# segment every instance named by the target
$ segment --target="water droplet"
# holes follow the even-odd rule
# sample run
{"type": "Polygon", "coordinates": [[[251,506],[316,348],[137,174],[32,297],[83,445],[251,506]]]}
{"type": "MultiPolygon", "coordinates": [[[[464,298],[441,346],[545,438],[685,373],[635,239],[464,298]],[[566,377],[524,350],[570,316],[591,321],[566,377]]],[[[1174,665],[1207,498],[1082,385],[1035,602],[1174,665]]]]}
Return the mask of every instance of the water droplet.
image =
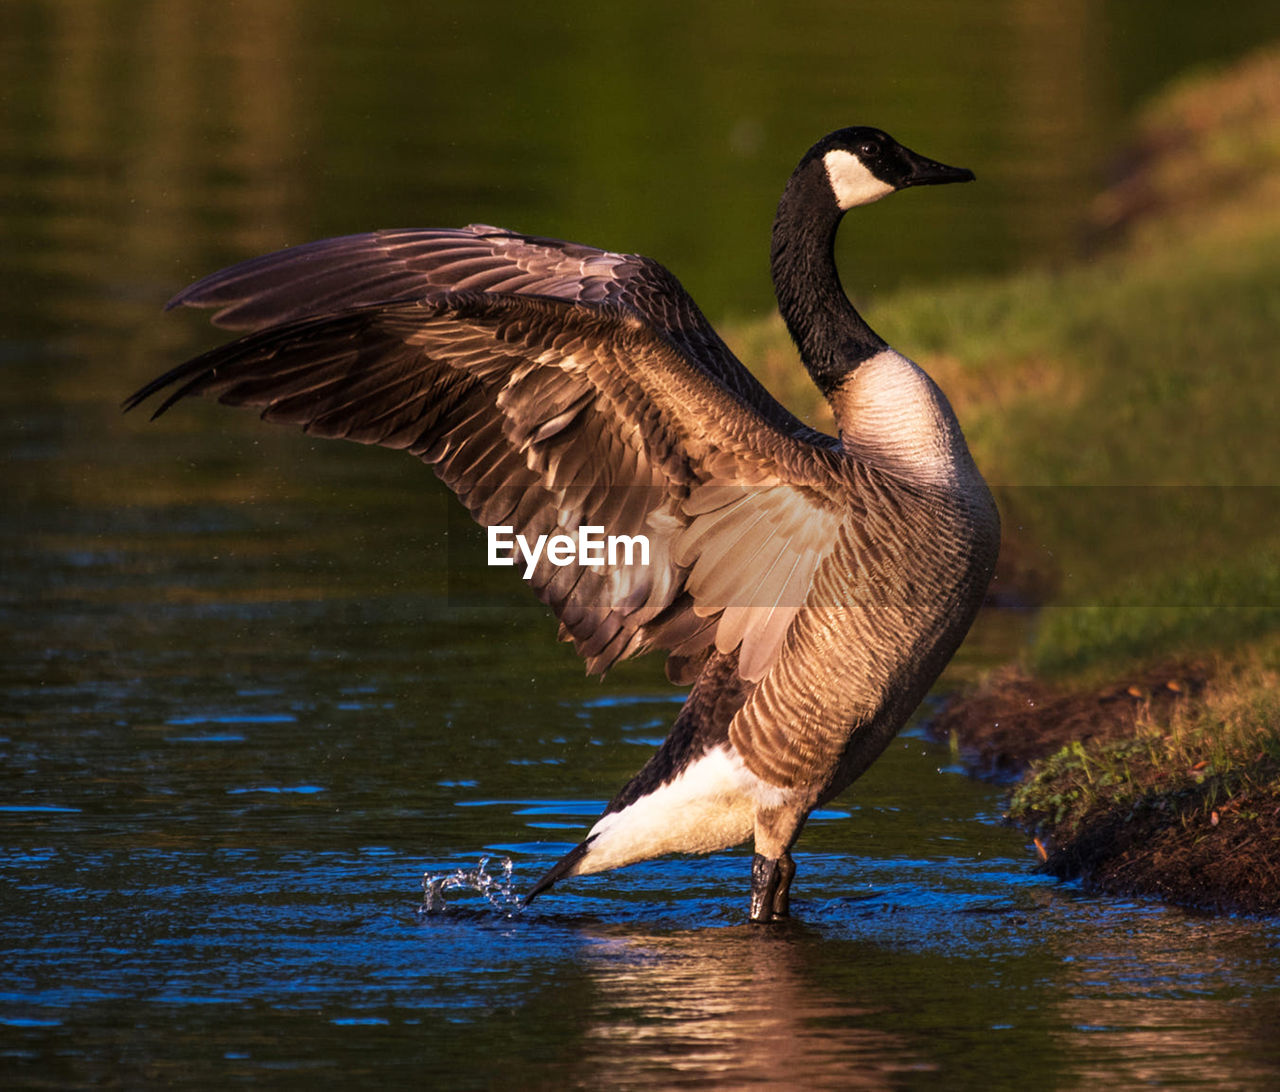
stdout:
{"type": "Polygon", "coordinates": [[[513,888],[513,862],[508,856],[502,859],[500,873],[490,873],[487,867],[491,858],[482,857],[475,869],[459,869],[454,872],[434,876],[430,873],[425,873],[422,881],[424,893],[423,902],[419,909],[419,914],[440,914],[447,910],[446,892],[469,892],[483,896],[494,909],[506,915],[514,914],[521,906],[521,901],[513,888]]]}

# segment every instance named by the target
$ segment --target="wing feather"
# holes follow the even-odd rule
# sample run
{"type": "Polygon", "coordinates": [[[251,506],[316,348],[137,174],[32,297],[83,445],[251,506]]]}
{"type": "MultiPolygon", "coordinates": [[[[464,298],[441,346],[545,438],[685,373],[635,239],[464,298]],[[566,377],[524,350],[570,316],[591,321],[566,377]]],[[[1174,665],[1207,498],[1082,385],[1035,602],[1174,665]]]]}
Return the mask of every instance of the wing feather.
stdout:
{"type": "Polygon", "coordinates": [[[838,441],[806,426],[783,408],[740,364],[675,277],[660,264],[642,256],[604,251],[584,245],[525,235],[480,223],[459,229],[393,229],[321,240],[246,261],[199,280],[173,298],[168,305],[214,308],[213,322],[226,328],[251,331],[399,300],[420,299],[440,291],[483,290],[492,293],[550,296],[570,302],[612,303],[631,311],[666,338],[691,362],[774,426],[813,445],[834,450],[838,441]]]}
{"type": "Polygon", "coordinates": [[[298,425],[314,434],[405,449],[428,462],[482,524],[509,524],[529,539],[602,525],[609,534],[649,537],[651,565],[554,565],[543,553],[528,582],[595,673],[649,648],[666,649],[673,678],[698,668],[712,647],[742,650],[743,678],[758,679],[769,669],[821,554],[812,544],[831,540],[848,501],[833,439],[810,431],[777,405],[735,360],[666,271],[644,260],[473,227],[459,232],[384,233],[330,240],[242,264],[191,286],[174,303],[218,308],[216,321],[257,331],[181,366],[143,387],[127,405],[174,387],[158,413],[187,394],[208,393],[227,403],[258,406],[267,420],[298,425]],[[488,288],[517,283],[538,295],[436,289],[439,282],[488,288]]]}

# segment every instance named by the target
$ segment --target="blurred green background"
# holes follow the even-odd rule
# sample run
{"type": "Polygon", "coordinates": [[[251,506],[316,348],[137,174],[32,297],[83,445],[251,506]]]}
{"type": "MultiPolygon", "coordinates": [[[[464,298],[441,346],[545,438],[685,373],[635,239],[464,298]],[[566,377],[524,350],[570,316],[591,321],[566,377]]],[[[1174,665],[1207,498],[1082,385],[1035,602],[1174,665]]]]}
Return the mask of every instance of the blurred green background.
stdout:
{"type": "Polygon", "coordinates": [[[456,225],[476,220],[653,255],[674,268],[714,320],[768,310],[767,230],[781,184],[803,150],[820,135],[843,124],[875,123],[929,155],[973,168],[981,184],[861,215],[846,277],[855,292],[1066,257],[1136,102],[1186,66],[1230,57],[1277,31],[1275,4],[1261,0],[1231,4],[1015,0],[963,5],[936,0],[758,3],[655,2],[641,5],[374,3],[221,0],[8,0],[0,9],[0,269],[6,285],[0,316],[6,332],[41,335],[99,324],[135,330],[176,287],[226,261],[314,237],[384,226],[456,225]]]}

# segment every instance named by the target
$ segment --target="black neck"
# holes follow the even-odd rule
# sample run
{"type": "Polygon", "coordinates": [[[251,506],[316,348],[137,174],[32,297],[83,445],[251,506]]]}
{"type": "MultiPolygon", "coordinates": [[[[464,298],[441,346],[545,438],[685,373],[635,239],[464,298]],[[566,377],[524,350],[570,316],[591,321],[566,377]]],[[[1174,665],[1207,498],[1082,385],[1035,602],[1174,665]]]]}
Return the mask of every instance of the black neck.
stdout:
{"type": "Polygon", "coordinates": [[[886,344],[863,320],[842,290],[834,258],[834,239],[843,213],[836,205],[822,159],[815,157],[802,164],[789,180],[779,205],[772,236],[772,276],[781,314],[816,385],[827,397],[857,365],[886,348],[886,344]]]}

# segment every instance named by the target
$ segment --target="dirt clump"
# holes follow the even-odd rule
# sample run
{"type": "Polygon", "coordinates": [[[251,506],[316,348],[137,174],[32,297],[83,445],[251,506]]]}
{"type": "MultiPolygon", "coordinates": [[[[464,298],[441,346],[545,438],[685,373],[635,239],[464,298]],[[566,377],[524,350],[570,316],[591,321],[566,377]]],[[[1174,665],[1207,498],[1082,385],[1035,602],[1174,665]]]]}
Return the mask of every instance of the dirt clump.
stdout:
{"type": "Polygon", "coordinates": [[[1211,676],[1207,665],[1191,662],[1152,667],[1091,690],[1059,688],[1012,668],[993,674],[981,688],[951,703],[932,723],[932,731],[939,739],[956,741],[970,770],[980,776],[1004,781],[1020,776],[1032,761],[1051,754],[1070,742],[1113,739],[1132,734],[1140,717],[1163,713],[1177,703],[1199,696],[1211,676]]]}

